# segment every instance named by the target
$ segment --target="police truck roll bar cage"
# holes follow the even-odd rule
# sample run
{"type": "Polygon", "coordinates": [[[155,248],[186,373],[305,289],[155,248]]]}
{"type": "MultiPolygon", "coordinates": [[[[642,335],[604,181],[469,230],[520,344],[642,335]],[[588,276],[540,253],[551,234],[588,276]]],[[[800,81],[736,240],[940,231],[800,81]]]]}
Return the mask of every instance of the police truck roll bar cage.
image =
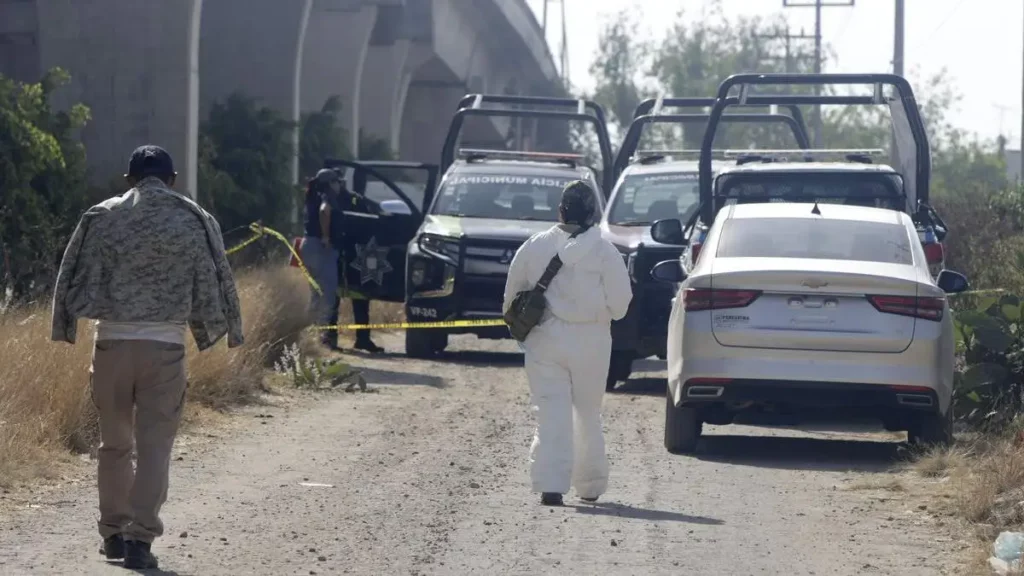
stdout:
{"type": "MultiPolygon", "coordinates": [[[[639,104],[634,111],[634,119],[651,114],[659,115],[664,107],[677,108],[704,108],[706,113],[715,105],[716,97],[660,97],[646,99],[639,104]]],[[[805,122],[801,110],[794,104],[781,105],[797,123],[804,139],[809,140],[805,122]]],[[[772,105],[766,105],[770,108],[769,113],[775,114],[778,106],[772,105]]]]}
{"type": "MultiPolygon", "coordinates": [[[[458,109],[452,119],[443,147],[440,170],[445,174],[455,161],[458,143],[464,122],[466,117],[515,118],[528,118],[556,120],[578,121],[592,125],[597,135],[602,163],[602,182],[604,195],[609,194],[614,182],[612,150],[603,108],[593,101],[556,98],[498,95],[471,94],[466,96],[460,101],[458,109]],[[573,112],[545,110],[509,108],[486,108],[481,106],[487,103],[541,107],[550,107],[573,108],[573,112]]],[[[500,154],[500,151],[488,151],[489,154],[500,154]]]]}
{"type": "MultiPolygon", "coordinates": [[[[711,116],[707,114],[666,114],[656,115],[650,114],[636,116],[630,125],[615,159],[614,169],[617,177],[637,157],[653,158],[670,155],[673,151],[663,150],[637,150],[644,126],[656,123],[679,124],[706,124],[711,116]]],[[[797,120],[788,115],[776,113],[745,113],[724,115],[721,121],[734,123],[781,124],[790,127],[798,146],[809,148],[810,144],[805,130],[797,120]]],[[[675,150],[675,155],[691,154],[699,157],[701,150],[675,150]]],[[[722,151],[711,150],[712,155],[722,151]]],[[[749,152],[756,153],[756,149],[749,152]]]]}
{"type": "Polygon", "coordinates": [[[708,226],[712,223],[718,207],[714,201],[712,162],[712,147],[719,123],[726,117],[724,112],[730,106],[764,105],[793,106],[800,105],[888,105],[892,118],[896,138],[895,155],[900,165],[907,191],[915,194],[910,209],[916,211],[913,218],[933,221],[945,229],[934,210],[928,205],[931,159],[927,136],[911,86],[905,78],[892,74],[737,74],[727,78],[720,84],[702,142],[699,164],[700,220],[708,226]],[[820,86],[824,85],[869,85],[873,88],[871,96],[833,95],[774,95],[752,94],[755,86],[820,86]],[[895,96],[886,96],[885,91],[886,86],[895,90],[895,96]],[[739,89],[738,97],[731,95],[735,87],[739,89]],[[912,156],[905,157],[901,154],[912,150],[912,156]]]}

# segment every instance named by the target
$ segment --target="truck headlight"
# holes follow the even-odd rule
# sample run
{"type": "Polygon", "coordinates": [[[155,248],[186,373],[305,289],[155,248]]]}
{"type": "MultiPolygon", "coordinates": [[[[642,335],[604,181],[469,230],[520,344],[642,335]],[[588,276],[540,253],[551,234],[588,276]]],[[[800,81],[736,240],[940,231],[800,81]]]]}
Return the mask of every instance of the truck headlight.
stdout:
{"type": "Polygon", "coordinates": [[[453,238],[431,234],[424,234],[420,236],[418,244],[420,249],[427,253],[455,260],[459,258],[459,242],[453,238]]]}

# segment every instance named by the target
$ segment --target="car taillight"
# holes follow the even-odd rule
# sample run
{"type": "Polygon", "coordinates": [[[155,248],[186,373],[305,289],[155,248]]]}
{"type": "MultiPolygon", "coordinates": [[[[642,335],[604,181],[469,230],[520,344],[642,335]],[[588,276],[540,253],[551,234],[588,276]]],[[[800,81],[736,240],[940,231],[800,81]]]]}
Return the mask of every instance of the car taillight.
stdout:
{"type": "Polygon", "coordinates": [[[867,298],[875,308],[881,312],[918,318],[935,321],[941,320],[946,302],[944,298],[938,297],[887,296],[874,295],[867,298]]]}
{"type": "Polygon", "coordinates": [[[944,248],[942,244],[938,242],[923,244],[924,251],[926,256],[926,260],[929,265],[938,264],[942,263],[944,260],[944,248]]]}
{"type": "Polygon", "coordinates": [[[696,263],[701,251],[702,245],[701,243],[695,243],[691,245],[691,265],[696,263]]]}
{"type": "Polygon", "coordinates": [[[684,297],[685,310],[692,311],[733,308],[741,308],[749,305],[760,296],[761,292],[752,290],[714,289],[696,289],[692,288],[686,290],[684,297]]]}
{"type": "Polygon", "coordinates": [[[294,252],[291,256],[289,262],[289,266],[294,267],[299,267],[299,262],[295,255],[296,254],[301,254],[301,249],[303,241],[303,237],[298,237],[293,240],[293,246],[294,252]]]}

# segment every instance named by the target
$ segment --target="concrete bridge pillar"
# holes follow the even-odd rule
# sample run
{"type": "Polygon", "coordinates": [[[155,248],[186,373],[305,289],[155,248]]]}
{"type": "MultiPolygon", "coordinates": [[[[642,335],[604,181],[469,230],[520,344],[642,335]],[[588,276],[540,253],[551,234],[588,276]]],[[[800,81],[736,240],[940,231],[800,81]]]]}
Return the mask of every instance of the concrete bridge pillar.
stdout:
{"type": "MultiPolygon", "coordinates": [[[[118,179],[126,170],[128,158],[133,148],[146,142],[164,146],[175,159],[179,175],[177,189],[196,197],[196,138],[198,123],[197,98],[197,58],[202,0],[36,0],[38,67],[30,66],[40,73],[57,66],[68,70],[72,77],[71,84],[54,95],[54,105],[62,109],[80,101],[90,107],[93,118],[83,131],[82,138],[87,149],[93,180],[101,185],[118,179]]],[[[39,78],[19,78],[33,82],[39,78]]]]}
{"type": "MultiPolygon", "coordinates": [[[[359,133],[361,126],[361,98],[367,92],[361,89],[361,80],[371,73],[366,68],[368,46],[377,16],[378,7],[371,3],[348,0],[314,0],[303,52],[303,72],[301,104],[302,111],[319,111],[330,96],[340,96],[342,101],[342,126],[348,133],[350,150],[358,156],[359,133]]],[[[372,94],[368,97],[385,98],[385,94],[372,94]]]]}
{"type": "Polygon", "coordinates": [[[292,166],[293,181],[298,182],[298,123],[300,115],[303,55],[303,47],[314,0],[207,0],[203,6],[199,61],[201,77],[200,104],[201,117],[206,118],[215,102],[222,101],[235,92],[257,99],[260,104],[281,112],[285,119],[295,123],[292,166]]]}

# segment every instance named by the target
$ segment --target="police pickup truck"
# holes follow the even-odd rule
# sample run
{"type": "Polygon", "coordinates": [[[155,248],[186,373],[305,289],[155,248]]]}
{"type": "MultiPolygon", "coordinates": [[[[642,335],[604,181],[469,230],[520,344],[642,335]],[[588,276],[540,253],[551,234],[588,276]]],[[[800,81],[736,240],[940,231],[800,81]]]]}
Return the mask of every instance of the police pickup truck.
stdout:
{"type": "MultiPolygon", "coordinates": [[[[650,226],[655,222],[668,219],[686,221],[696,213],[700,203],[697,150],[638,150],[643,129],[650,124],[667,124],[672,127],[693,128],[702,133],[709,117],[705,114],[662,114],[663,108],[709,107],[714,104],[714,98],[662,98],[641,103],[616,157],[615,170],[619,176],[601,223],[603,235],[619,249],[627,265],[633,285],[633,298],[625,318],[612,323],[613,351],[605,388],[612,391],[617,384],[629,378],[634,360],[654,356],[665,359],[668,321],[675,287],[654,281],[650,276],[650,270],[661,261],[680,258],[688,262],[692,256],[684,251],[683,242],[660,242],[651,237],[650,226]]],[[[773,124],[783,127],[782,139],[792,138],[797,146],[806,148],[809,144],[799,109],[793,106],[789,114],[769,113],[734,114],[724,117],[726,122],[754,124],[761,130],[773,124]]]]}
{"type": "Polygon", "coordinates": [[[687,219],[670,218],[652,225],[651,236],[661,242],[686,244],[698,253],[704,235],[722,206],[736,203],[799,202],[839,203],[888,208],[908,213],[915,223],[931,270],[936,276],[944,265],[943,241],[948,227],[929,204],[930,152],[927,137],[911,86],[903,77],[890,74],[739,74],[725,79],[720,86],[702,141],[699,165],[700,208],[687,219]],[[727,107],[745,105],[804,105],[887,106],[893,123],[894,147],[891,154],[895,167],[876,161],[885,153],[879,149],[736,150],[724,153],[734,164],[722,170],[715,166],[713,143],[727,107]],[[872,95],[814,95],[766,94],[762,87],[775,85],[790,88],[794,86],[865,85],[872,87],[872,95]],[[739,97],[731,94],[732,88],[739,88],[739,97]],[[755,96],[750,94],[755,87],[760,89],[755,96]]]}
{"type": "MultiPolygon", "coordinates": [[[[602,177],[611,177],[611,157],[603,110],[593,102],[529,97],[468,95],[452,121],[442,156],[443,176],[423,222],[409,246],[406,267],[406,315],[409,322],[501,319],[507,271],[515,252],[531,235],[549,228],[558,221],[558,207],[563,187],[573,180],[583,180],[594,188],[599,211],[604,205],[602,177]],[[577,154],[471,148],[456,149],[463,122],[466,117],[501,118],[535,118],[539,123],[549,120],[572,120],[591,124],[597,134],[602,153],[601,175],[585,164],[583,157],[577,154]],[[574,107],[574,112],[517,108],[484,108],[483,103],[555,108],[574,107]]],[[[450,334],[474,334],[480,338],[501,339],[510,337],[506,326],[466,326],[437,329],[413,329],[405,332],[407,356],[425,358],[445,350],[450,334]]]]}

